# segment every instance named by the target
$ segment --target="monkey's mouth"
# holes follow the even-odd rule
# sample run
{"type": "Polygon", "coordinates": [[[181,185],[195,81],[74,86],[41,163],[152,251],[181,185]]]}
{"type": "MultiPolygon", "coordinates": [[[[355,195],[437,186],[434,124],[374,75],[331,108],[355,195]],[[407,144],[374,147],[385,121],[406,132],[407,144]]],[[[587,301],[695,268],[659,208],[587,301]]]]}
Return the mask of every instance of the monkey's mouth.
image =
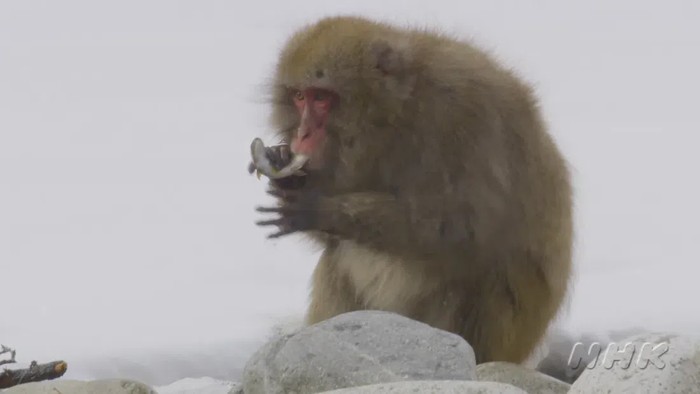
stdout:
{"type": "Polygon", "coordinates": [[[288,177],[294,175],[304,175],[302,169],[309,161],[309,156],[302,154],[294,154],[290,162],[285,165],[284,167],[279,169],[272,163],[267,154],[267,149],[268,149],[260,138],[255,138],[251,144],[252,166],[259,176],[264,175],[271,179],[278,179],[288,177]]]}

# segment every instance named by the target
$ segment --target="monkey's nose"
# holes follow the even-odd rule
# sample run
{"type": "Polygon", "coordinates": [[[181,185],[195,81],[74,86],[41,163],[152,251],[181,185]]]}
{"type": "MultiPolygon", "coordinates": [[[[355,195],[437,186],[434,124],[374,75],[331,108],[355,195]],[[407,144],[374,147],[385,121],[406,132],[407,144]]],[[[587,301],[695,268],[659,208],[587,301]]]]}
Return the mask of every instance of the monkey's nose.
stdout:
{"type": "Polygon", "coordinates": [[[298,138],[300,141],[304,140],[310,136],[312,134],[310,129],[306,127],[304,127],[298,129],[298,138]]]}

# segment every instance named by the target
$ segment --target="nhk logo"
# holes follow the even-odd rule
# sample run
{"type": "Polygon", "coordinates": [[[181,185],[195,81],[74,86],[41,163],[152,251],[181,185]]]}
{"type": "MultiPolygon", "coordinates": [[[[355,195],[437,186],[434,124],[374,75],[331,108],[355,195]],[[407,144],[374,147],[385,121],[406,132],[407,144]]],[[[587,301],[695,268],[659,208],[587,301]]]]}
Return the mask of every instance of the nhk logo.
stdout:
{"type": "Polygon", "coordinates": [[[643,369],[652,366],[659,369],[663,369],[666,364],[661,358],[669,349],[669,345],[667,342],[655,343],[646,342],[610,343],[604,348],[602,344],[598,342],[593,342],[586,350],[586,345],[578,341],[573,347],[568,362],[568,366],[574,369],[578,369],[585,360],[593,360],[588,363],[587,368],[592,369],[599,365],[607,369],[611,369],[617,365],[618,368],[627,369],[633,367],[643,369]]]}

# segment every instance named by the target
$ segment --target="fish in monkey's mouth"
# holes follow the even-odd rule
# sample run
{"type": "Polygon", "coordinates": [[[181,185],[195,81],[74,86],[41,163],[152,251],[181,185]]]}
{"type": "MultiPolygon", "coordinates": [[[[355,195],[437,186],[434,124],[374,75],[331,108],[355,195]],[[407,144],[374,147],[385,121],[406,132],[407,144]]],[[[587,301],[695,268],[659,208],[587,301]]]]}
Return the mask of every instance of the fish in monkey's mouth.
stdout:
{"type": "Polygon", "coordinates": [[[271,179],[278,179],[288,177],[294,175],[304,175],[302,169],[309,160],[309,156],[299,153],[294,154],[290,161],[281,168],[270,160],[270,158],[267,154],[268,149],[260,138],[255,138],[251,144],[251,152],[252,162],[249,167],[249,172],[256,172],[257,176],[263,175],[271,179]]]}

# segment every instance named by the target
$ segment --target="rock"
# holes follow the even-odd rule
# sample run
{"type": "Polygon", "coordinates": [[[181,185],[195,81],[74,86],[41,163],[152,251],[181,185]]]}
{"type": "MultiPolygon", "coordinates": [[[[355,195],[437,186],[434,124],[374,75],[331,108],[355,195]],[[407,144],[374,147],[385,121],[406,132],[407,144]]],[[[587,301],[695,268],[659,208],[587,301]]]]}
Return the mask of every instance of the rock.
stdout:
{"type": "Polygon", "coordinates": [[[243,386],[245,394],[270,393],[313,393],[349,387],[406,380],[475,380],[475,357],[472,349],[461,337],[393,313],[374,311],[358,311],[340,315],[294,333],[278,337],[264,346],[253,356],[244,369],[243,386]]]}
{"type": "Polygon", "coordinates": [[[555,333],[546,339],[548,350],[546,355],[537,365],[536,370],[562,381],[571,384],[582,374],[588,362],[592,361],[592,358],[586,354],[581,362],[575,366],[569,365],[569,360],[572,350],[577,343],[581,343],[587,350],[591,343],[599,340],[590,335],[578,337],[574,337],[564,333],[555,333]]]}
{"type": "Polygon", "coordinates": [[[185,378],[172,383],[165,386],[155,387],[155,390],[160,394],[227,394],[239,386],[233,382],[215,379],[210,377],[202,377],[200,378],[185,378]]]}
{"type": "Polygon", "coordinates": [[[700,343],[697,339],[671,334],[644,334],[617,342],[618,352],[602,352],[599,358],[591,362],[588,367],[572,386],[570,392],[575,394],[604,392],[621,393],[700,393],[700,343]]]}
{"type": "Polygon", "coordinates": [[[637,335],[646,332],[638,327],[625,330],[613,331],[606,333],[588,333],[580,335],[574,335],[560,331],[552,332],[545,340],[545,356],[540,360],[535,369],[545,374],[553,377],[561,381],[571,384],[580,376],[595,356],[587,351],[594,343],[598,343],[603,347],[607,347],[609,343],[620,341],[633,335],[637,335]],[[581,360],[570,364],[570,358],[576,346],[580,347],[581,360]]]}
{"type": "Polygon", "coordinates": [[[240,384],[236,384],[228,393],[229,394],[244,394],[242,384],[238,383],[240,384]]]}
{"type": "Polygon", "coordinates": [[[400,394],[409,393],[432,394],[526,394],[528,393],[516,387],[502,383],[492,382],[460,381],[406,381],[404,382],[398,382],[377,384],[336,390],[324,392],[321,394],[387,394],[391,393],[400,394]]]}
{"type": "Polygon", "coordinates": [[[56,394],[58,393],[69,394],[157,394],[153,389],[141,383],[135,381],[115,379],[109,379],[107,380],[98,380],[89,382],[68,380],[55,380],[42,382],[22,384],[5,390],[2,394],[56,394]]]}
{"type": "Polygon", "coordinates": [[[497,382],[504,383],[520,388],[529,393],[548,394],[563,394],[569,391],[570,385],[540,372],[514,364],[505,362],[488,362],[476,366],[476,376],[479,381],[497,382]]]}

